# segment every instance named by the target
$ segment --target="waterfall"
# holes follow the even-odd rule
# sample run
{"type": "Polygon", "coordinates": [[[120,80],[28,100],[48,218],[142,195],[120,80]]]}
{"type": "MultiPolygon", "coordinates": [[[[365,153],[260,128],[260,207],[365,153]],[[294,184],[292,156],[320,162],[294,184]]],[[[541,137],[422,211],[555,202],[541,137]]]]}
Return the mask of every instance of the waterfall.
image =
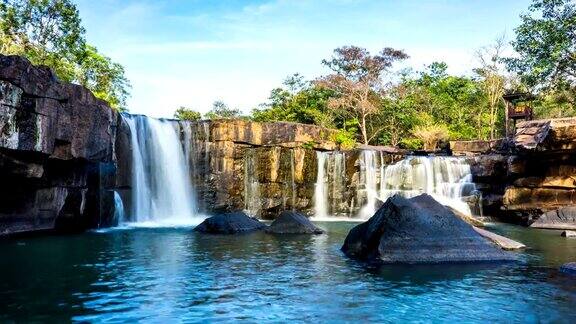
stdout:
{"type": "Polygon", "coordinates": [[[124,223],[125,219],[125,214],[123,202],[118,192],[114,190],[114,219],[115,225],[119,224],[124,223]]]}
{"type": "Polygon", "coordinates": [[[451,207],[463,213],[470,215],[471,211],[469,205],[464,201],[465,197],[477,195],[475,185],[472,181],[472,177],[470,167],[464,159],[453,157],[408,157],[408,158],[383,168],[383,174],[380,187],[380,198],[384,201],[395,194],[399,194],[408,198],[416,196],[422,193],[428,193],[441,203],[451,207]]]}
{"type": "Polygon", "coordinates": [[[331,165],[329,177],[331,185],[331,206],[332,214],[341,213],[347,209],[345,196],[346,190],[346,157],[345,153],[341,152],[335,152],[330,155],[333,157],[331,165]]]}
{"type": "Polygon", "coordinates": [[[190,160],[186,157],[174,122],[133,115],[123,114],[131,132],[132,160],[132,198],[131,221],[138,223],[146,222],[176,224],[186,224],[195,221],[196,207],[190,177],[190,160]]]}
{"type": "Polygon", "coordinates": [[[291,188],[291,202],[292,210],[295,210],[297,206],[297,192],[295,178],[295,154],[293,149],[291,149],[290,152],[290,160],[291,188]]]}
{"type": "Polygon", "coordinates": [[[364,188],[364,192],[360,191],[358,193],[360,194],[364,193],[366,201],[365,205],[361,209],[359,214],[361,218],[368,218],[375,214],[376,208],[376,204],[378,196],[377,187],[377,164],[375,151],[367,150],[363,150],[360,159],[360,180],[364,188]]]}
{"type": "Polygon", "coordinates": [[[252,149],[248,149],[246,155],[244,166],[244,200],[245,208],[246,212],[252,216],[259,216],[261,209],[261,205],[260,186],[259,182],[255,155],[255,151],[252,149]]]}
{"type": "Polygon", "coordinates": [[[327,203],[328,198],[328,194],[326,186],[327,179],[326,174],[326,158],[329,153],[316,151],[317,159],[317,178],[315,186],[314,197],[314,202],[315,218],[323,218],[328,216],[327,203]]]}

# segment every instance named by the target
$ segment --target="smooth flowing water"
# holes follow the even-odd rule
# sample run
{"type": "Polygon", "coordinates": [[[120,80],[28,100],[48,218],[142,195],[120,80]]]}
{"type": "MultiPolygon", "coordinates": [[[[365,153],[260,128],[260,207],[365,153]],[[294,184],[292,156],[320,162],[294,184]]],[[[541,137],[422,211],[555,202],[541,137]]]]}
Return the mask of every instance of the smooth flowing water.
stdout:
{"type": "Polygon", "coordinates": [[[131,217],[130,221],[138,223],[168,223],[181,224],[196,222],[195,217],[197,213],[196,204],[190,177],[190,159],[186,157],[175,125],[169,121],[155,119],[144,116],[126,114],[124,117],[131,131],[132,161],[132,185],[133,183],[131,217]]]}
{"type": "Polygon", "coordinates": [[[451,207],[461,212],[469,215],[472,214],[471,210],[468,204],[464,199],[477,194],[475,185],[472,181],[472,176],[469,164],[464,159],[455,157],[409,157],[394,164],[382,167],[382,180],[380,184],[380,197],[383,202],[396,193],[408,198],[414,197],[423,193],[427,193],[443,204],[451,207]]]}
{"type": "Polygon", "coordinates": [[[0,243],[0,322],[28,321],[134,322],[248,321],[253,322],[269,321],[370,322],[572,322],[576,321],[576,280],[557,272],[558,266],[576,257],[576,241],[560,237],[559,232],[499,225],[493,229],[528,245],[529,249],[522,253],[522,262],[500,265],[373,266],[347,259],[339,250],[347,232],[355,223],[318,223],[329,232],[323,236],[277,236],[258,233],[235,236],[202,235],[187,228],[167,228],[114,230],[70,236],[52,236],[4,239],[0,243]]]}
{"type": "Polygon", "coordinates": [[[317,151],[316,153],[317,157],[317,176],[314,193],[314,216],[318,218],[324,218],[328,216],[328,197],[327,184],[326,167],[327,169],[326,159],[329,153],[317,151]]]}
{"type": "Polygon", "coordinates": [[[114,219],[116,226],[125,222],[125,211],[123,202],[121,197],[118,192],[114,191],[114,219]]]}

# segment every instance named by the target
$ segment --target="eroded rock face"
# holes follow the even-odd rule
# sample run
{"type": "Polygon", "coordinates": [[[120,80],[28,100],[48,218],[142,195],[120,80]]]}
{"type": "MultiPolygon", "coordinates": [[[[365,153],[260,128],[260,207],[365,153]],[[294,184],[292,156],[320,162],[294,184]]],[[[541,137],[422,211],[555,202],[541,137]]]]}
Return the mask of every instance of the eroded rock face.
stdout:
{"type": "Polygon", "coordinates": [[[325,232],[316,226],[305,216],[298,212],[294,211],[283,211],[265,231],[269,233],[280,234],[321,234],[325,232]]]}
{"type": "Polygon", "coordinates": [[[195,228],[193,231],[211,234],[233,234],[257,231],[264,229],[266,225],[242,212],[234,212],[213,216],[208,218],[195,228]]]}
{"type": "Polygon", "coordinates": [[[349,257],[386,263],[432,263],[465,262],[508,261],[514,260],[514,255],[499,249],[478,234],[474,229],[428,195],[421,195],[409,200],[397,195],[386,201],[373,217],[366,222],[355,227],[350,231],[342,248],[343,252],[349,257]]]}
{"type": "Polygon", "coordinates": [[[105,202],[110,193],[107,179],[114,178],[114,142],[118,115],[104,102],[94,97],[91,92],[80,86],[60,82],[48,68],[34,66],[24,58],[0,55],[0,179],[0,195],[2,199],[0,206],[0,233],[7,234],[18,232],[55,229],[78,230],[97,226],[107,219],[105,202]]]}

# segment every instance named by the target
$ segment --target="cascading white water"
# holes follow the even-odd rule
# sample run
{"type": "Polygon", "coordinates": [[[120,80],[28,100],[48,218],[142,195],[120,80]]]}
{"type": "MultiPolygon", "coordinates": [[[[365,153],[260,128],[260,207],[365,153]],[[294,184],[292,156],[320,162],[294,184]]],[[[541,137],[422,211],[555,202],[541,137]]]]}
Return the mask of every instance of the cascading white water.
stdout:
{"type": "MultiPolygon", "coordinates": [[[[368,150],[364,150],[361,155],[360,164],[360,178],[364,188],[363,194],[366,199],[366,203],[361,209],[359,214],[361,218],[369,218],[376,212],[376,204],[378,196],[377,187],[377,164],[375,151],[368,150]]],[[[360,195],[363,192],[359,192],[360,195]]]]}
{"type": "Polygon", "coordinates": [[[329,153],[316,151],[317,161],[317,178],[315,186],[314,196],[314,200],[315,218],[323,218],[328,216],[328,193],[326,184],[327,180],[326,173],[326,159],[329,153]]]}
{"type": "Polygon", "coordinates": [[[465,197],[475,195],[475,185],[472,181],[472,177],[470,167],[464,159],[453,157],[408,157],[408,158],[383,168],[383,175],[381,180],[380,193],[380,198],[384,201],[395,194],[399,194],[407,198],[414,197],[422,193],[429,194],[442,204],[449,206],[463,213],[470,215],[471,213],[469,205],[462,199],[465,197]]]}
{"type": "Polygon", "coordinates": [[[131,221],[139,223],[146,222],[177,224],[186,224],[195,222],[196,208],[190,177],[190,167],[189,160],[185,155],[175,126],[172,122],[150,118],[144,116],[126,115],[124,117],[131,131],[132,159],[132,202],[131,221]]]}
{"type": "Polygon", "coordinates": [[[245,158],[244,165],[244,199],[245,209],[247,213],[253,216],[257,217],[260,215],[261,207],[260,185],[259,181],[257,177],[257,168],[255,154],[254,150],[248,150],[245,158]]]}
{"type": "Polygon", "coordinates": [[[125,216],[124,205],[122,200],[118,192],[114,191],[114,217],[115,225],[117,225],[125,222],[125,216]]]}

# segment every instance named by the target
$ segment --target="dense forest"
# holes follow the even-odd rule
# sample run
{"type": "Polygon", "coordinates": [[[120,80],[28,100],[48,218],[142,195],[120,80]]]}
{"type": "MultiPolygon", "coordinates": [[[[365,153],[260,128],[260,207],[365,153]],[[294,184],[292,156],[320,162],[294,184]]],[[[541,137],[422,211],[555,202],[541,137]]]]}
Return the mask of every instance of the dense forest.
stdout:
{"type": "MultiPolygon", "coordinates": [[[[190,120],[228,118],[243,118],[259,121],[289,121],[339,129],[335,140],[345,146],[352,146],[356,143],[432,149],[442,140],[494,139],[502,136],[504,131],[504,93],[527,92],[537,95],[534,104],[536,118],[576,116],[576,3],[572,0],[534,0],[521,19],[510,45],[502,36],[476,51],[476,65],[470,75],[449,75],[446,62],[432,62],[421,71],[399,68],[400,63],[409,58],[410,52],[388,47],[375,54],[357,46],[345,46],[335,49],[332,56],[320,62],[331,72],[308,81],[298,74],[288,76],[281,87],[272,90],[267,102],[253,108],[250,115],[243,115],[241,109],[232,109],[221,101],[216,101],[211,111],[203,116],[192,108],[180,107],[175,114],[175,118],[190,120]],[[505,55],[508,45],[515,51],[511,58],[505,55]]],[[[98,97],[108,101],[114,109],[125,110],[130,87],[122,66],[114,62],[87,43],[76,6],[70,0],[0,0],[0,53],[23,55],[36,64],[45,65],[53,69],[60,79],[84,85],[98,97]]]]}

